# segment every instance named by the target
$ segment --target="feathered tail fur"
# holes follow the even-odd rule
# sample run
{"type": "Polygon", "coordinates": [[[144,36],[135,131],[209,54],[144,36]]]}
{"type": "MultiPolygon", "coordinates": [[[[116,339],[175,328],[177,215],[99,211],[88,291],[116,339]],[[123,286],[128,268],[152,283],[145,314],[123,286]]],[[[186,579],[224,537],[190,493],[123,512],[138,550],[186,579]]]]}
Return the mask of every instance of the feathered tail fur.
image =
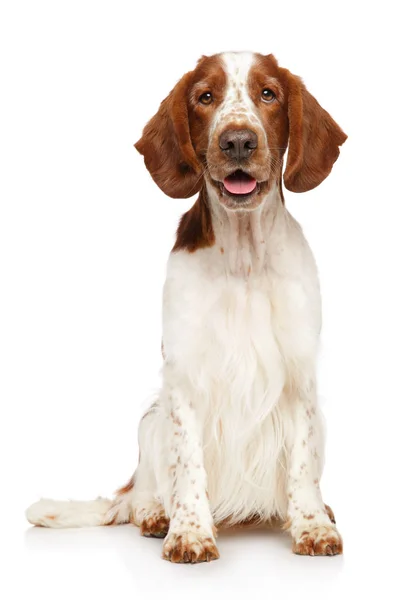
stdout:
{"type": "Polygon", "coordinates": [[[100,497],[92,501],[58,501],[44,498],[33,504],[27,509],[26,514],[27,520],[34,525],[52,528],[89,527],[120,524],[132,521],[132,509],[131,498],[133,487],[133,477],[127,485],[117,491],[114,500],[106,499],[100,497]]]}

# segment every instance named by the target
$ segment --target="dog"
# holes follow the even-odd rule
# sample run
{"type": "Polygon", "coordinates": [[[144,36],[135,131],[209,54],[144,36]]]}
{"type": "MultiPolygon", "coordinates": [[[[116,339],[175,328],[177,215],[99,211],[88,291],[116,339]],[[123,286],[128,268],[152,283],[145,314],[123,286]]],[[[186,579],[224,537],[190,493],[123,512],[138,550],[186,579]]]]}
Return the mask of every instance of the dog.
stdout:
{"type": "Polygon", "coordinates": [[[165,194],[175,199],[199,195],[192,207],[181,219],[169,261],[163,295],[163,384],[156,400],[143,417],[139,427],[140,460],[132,479],[110,500],[100,498],[92,502],[59,502],[43,499],[29,508],[26,516],[31,523],[49,527],[90,526],[134,522],[145,536],[164,537],[163,557],[173,562],[195,563],[217,559],[216,528],[248,524],[280,523],[291,534],[294,553],[306,555],[333,555],[342,553],[343,544],[331,509],[323,503],[320,487],[324,441],[316,388],[316,359],[321,323],[320,294],[315,261],[300,227],[284,206],[283,185],[292,192],[305,192],[316,187],[328,176],[347,136],[304,86],[301,79],[279,66],[273,55],[231,52],[201,58],[195,69],[183,76],[145,127],[136,147],[154,181],[165,194]],[[288,147],[285,169],[282,160],[288,147]]]}

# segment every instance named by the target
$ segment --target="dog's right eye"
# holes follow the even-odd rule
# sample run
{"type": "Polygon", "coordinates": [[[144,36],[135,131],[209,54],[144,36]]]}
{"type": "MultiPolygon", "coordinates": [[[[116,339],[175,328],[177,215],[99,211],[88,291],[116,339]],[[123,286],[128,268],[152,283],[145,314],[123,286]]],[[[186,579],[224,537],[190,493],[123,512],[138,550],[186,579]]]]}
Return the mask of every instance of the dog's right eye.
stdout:
{"type": "Polygon", "coordinates": [[[199,101],[201,104],[208,105],[212,103],[213,99],[212,94],[209,92],[205,92],[199,97],[199,101]]]}
{"type": "Polygon", "coordinates": [[[262,92],[261,99],[266,103],[271,103],[275,100],[276,96],[274,92],[268,88],[266,88],[262,90],[262,92]]]}

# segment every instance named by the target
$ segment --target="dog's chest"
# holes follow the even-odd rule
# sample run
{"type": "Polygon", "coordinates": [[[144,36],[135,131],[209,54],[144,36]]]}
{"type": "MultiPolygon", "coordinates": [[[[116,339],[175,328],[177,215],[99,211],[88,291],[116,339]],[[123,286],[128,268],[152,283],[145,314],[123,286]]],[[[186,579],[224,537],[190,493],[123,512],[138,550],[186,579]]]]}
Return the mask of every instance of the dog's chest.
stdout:
{"type": "Polygon", "coordinates": [[[290,391],[301,376],[301,363],[313,358],[318,334],[318,297],[317,278],[311,264],[309,273],[283,268],[279,271],[272,265],[256,275],[246,278],[228,274],[215,247],[191,254],[181,252],[171,256],[164,291],[163,336],[166,358],[177,371],[180,390],[189,400],[202,424],[204,459],[208,476],[208,490],[215,518],[220,521],[234,514],[237,520],[251,513],[284,514],[284,450],[292,428],[290,391]],[[233,500],[238,489],[246,510],[239,511],[233,500]]]}
{"type": "Polygon", "coordinates": [[[229,361],[240,357],[244,360],[248,353],[268,341],[272,342],[270,285],[266,275],[250,281],[220,273],[205,270],[195,259],[177,260],[182,257],[172,257],[171,262],[175,263],[169,271],[164,293],[164,342],[170,352],[179,356],[179,360],[191,361],[196,358],[202,361],[206,361],[211,372],[218,370],[229,361]]]}
{"type": "Polygon", "coordinates": [[[230,275],[222,268],[215,249],[207,249],[194,254],[180,253],[171,256],[164,291],[163,338],[167,358],[173,361],[189,380],[208,393],[216,387],[228,388],[231,394],[256,403],[267,397],[269,402],[282,389],[287,365],[292,359],[296,361],[313,351],[314,337],[314,324],[310,322],[309,293],[301,279],[281,276],[272,269],[263,269],[261,273],[246,278],[230,275]]]}

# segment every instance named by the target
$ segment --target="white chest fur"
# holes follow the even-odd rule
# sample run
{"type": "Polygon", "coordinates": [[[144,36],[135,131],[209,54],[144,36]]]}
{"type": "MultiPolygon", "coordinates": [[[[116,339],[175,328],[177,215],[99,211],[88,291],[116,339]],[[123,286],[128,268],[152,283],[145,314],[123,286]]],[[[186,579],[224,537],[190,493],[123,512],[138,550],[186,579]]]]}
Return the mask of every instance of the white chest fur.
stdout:
{"type": "Polygon", "coordinates": [[[269,215],[262,229],[261,254],[254,243],[254,231],[240,225],[234,234],[220,222],[214,246],[191,253],[183,251],[171,254],[164,291],[164,320],[163,339],[167,361],[174,365],[203,427],[203,445],[210,500],[217,522],[232,516],[235,520],[252,513],[267,516],[273,513],[284,514],[286,499],[283,493],[285,473],[285,449],[292,430],[290,403],[291,389],[308,385],[316,350],[320,324],[319,289],[314,261],[299,227],[280,202],[269,215]],[[239,253],[233,254],[229,246],[229,236],[233,236],[233,249],[239,253]],[[234,497],[240,497],[240,509],[234,506],[234,497]],[[240,237],[240,228],[246,235],[240,237]]]}

